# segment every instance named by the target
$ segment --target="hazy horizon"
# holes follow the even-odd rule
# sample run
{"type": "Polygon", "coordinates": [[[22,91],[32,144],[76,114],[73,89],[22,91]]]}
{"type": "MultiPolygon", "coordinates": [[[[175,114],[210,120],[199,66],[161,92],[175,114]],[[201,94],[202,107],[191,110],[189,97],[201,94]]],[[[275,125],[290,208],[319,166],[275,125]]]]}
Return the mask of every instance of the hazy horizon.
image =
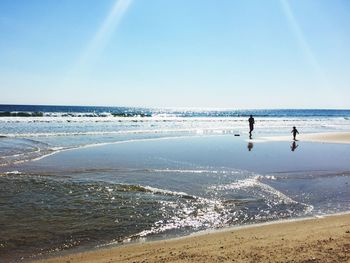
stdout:
{"type": "Polygon", "coordinates": [[[17,104],[1,103],[0,106],[38,106],[47,107],[45,106],[52,107],[88,107],[95,108],[93,107],[100,108],[98,107],[105,108],[103,107],[110,108],[140,108],[160,110],[182,110],[205,111],[227,111],[225,110],[232,111],[242,111],[247,110],[249,111],[260,110],[311,110],[309,111],[316,110],[338,110],[342,111],[342,110],[346,111],[350,110],[350,108],[250,108],[220,107],[175,107],[157,107],[139,106],[117,105],[82,105],[74,104],[76,105],[60,104],[17,104]]]}

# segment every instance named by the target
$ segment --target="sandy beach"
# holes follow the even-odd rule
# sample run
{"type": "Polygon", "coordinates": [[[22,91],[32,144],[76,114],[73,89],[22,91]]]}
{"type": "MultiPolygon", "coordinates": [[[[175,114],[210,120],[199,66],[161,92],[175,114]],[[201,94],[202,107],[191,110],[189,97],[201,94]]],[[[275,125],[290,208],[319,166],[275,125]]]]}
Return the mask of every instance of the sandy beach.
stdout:
{"type": "Polygon", "coordinates": [[[104,249],[83,253],[73,254],[40,261],[49,263],[60,262],[176,262],[350,262],[350,214],[340,215],[294,221],[288,221],[229,229],[208,233],[204,233],[188,237],[177,239],[129,245],[113,248],[104,249]]]}

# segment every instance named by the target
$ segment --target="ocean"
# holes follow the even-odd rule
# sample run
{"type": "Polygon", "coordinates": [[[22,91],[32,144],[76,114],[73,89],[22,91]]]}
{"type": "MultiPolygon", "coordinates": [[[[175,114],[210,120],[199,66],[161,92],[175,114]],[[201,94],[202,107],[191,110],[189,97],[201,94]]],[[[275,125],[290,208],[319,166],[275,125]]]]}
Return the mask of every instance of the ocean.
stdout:
{"type": "Polygon", "coordinates": [[[116,107],[47,106],[23,105],[0,105],[0,261],[11,262],[24,261],[73,250],[85,249],[182,236],[201,231],[278,220],[346,212],[350,210],[350,145],[313,143],[299,141],[294,147],[292,142],[259,142],[259,138],[266,136],[284,135],[291,136],[291,127],[296,126],[300,133],[350,131],[350,110],[302,110],[160,109],[116,107]],[[248,135],[248,118],[251,113],[256,121],[252,141],[248,135]]]}

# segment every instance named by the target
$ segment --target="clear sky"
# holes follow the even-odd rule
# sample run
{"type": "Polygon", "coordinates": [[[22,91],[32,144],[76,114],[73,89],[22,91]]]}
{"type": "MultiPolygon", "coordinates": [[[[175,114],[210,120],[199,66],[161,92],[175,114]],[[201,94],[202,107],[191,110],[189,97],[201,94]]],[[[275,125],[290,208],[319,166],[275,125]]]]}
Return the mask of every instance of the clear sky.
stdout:
{"type": "Polygon", "coordinates": [[[350,108],[350,1],[345,0],[149,0],[0,0],[0,104],[104,105],[113,106],[190,107],[243,108],[350,108]]]}

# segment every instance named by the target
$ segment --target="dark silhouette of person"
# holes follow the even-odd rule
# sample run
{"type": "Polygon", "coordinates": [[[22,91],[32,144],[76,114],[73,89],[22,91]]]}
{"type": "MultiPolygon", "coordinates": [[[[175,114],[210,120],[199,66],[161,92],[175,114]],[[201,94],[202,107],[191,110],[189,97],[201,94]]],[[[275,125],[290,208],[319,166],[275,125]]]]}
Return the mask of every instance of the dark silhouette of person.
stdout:
{"type": "Polygon", "coordinates": [[[252,115],[250,115],[249,119],[248,119],[250,131],[249,130],[250,140],[251,138],[252,132],[254,129],[254,125],[255,121],[252,115]]]}
{"type": "Polygon", "coordinates": [[[291,151],[293,151],[294,152],[298,146],[295,141],[293,141],[291,147],[290,145],[291,151]]]}
{"type": "Polygon", "coordinates": [[[295,126],[293,126],[293,128],[291,132],[293,135],[293,140],[296,141],[296,134],[300,134],[299,133],[295,126]]]}
{"type": "Polygon", "coordinates": [[[253,147],[254,146],[252,142],[249,142],[247,147],[249,152],[250,151],[251,151],[253,147]]]}

